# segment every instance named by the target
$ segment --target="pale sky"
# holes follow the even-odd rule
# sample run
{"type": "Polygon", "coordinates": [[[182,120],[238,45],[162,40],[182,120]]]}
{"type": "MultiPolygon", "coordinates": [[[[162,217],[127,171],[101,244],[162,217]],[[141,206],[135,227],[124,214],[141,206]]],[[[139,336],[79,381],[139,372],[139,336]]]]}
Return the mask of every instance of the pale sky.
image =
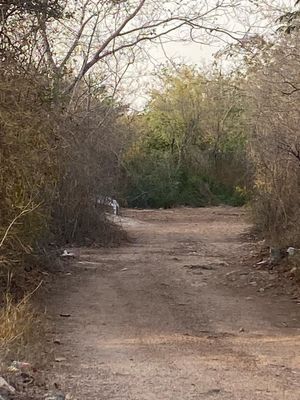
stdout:
{"type": "MultiPolygon", "coordinates": [[[[208,43],[207,45],[191,42],[172,42],[161,45],[158,44],[150,46],[147,52],[148,56],[146,61],[144,60],[130,68],[123,85],[126,93],[126,99],[131,105],[133,109],[141,109],[147,101],[149,90],[157,85],[155,77],[155,71],[159,70],[162,65],[174,63],[174,64],[183,63],[196,66],[202,69],[209,70],[214,59],[214,54],[225,47],[229,43],[235,41],[226,35],[222,35],[218,38],[212,39],[207,36],[204,40],[208,43]]],[[[253,13],[241,12],[241,9],[233,11],[231,16],[226,15],[221,23],[238,37],[242,38],[244,34],[249,35],[256,33],[265,34],[274,32],[274,22],[283,9],[292,9],[296,0],[260,0],[260,13],[253,13]],[[264,9],[267,10],[268,18],[264,15],[264,9]]],[[[250,4],[249,0],[241,0],[241,4],[250,4]]]]}

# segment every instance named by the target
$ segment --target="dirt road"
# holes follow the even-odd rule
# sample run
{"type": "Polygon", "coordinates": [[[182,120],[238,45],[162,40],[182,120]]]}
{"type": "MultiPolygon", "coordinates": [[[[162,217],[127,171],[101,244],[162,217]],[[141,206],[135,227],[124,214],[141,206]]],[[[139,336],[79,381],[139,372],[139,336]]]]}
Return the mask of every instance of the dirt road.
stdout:
{"type": "Polygon", "coordinates": [[[273,279],[266,270],[261,272],[262,280],[252,275],[253,266],[246,262],[252,247],[244,234],[248,228],[242,210],[220,207],[209,209],[186,209],[150,211],[127,211],[120,221],[133,240],[117,249],[81,249],[80,262],[70,267],[71,274],[62,274],[60,281],[49,297],[49,308],[56,327],[50,339],[59,338],[61,344],[55,346],[55,357],[63,357],[56,365],[55,379],[77,399],[102,400],[167,400],[214,399],[243,400],[300,400],[300,305],[289,297],[275,294],[266,283],[273,279]],[[59,317],[60,313],[70,314],[70,317],[59,317]]]}

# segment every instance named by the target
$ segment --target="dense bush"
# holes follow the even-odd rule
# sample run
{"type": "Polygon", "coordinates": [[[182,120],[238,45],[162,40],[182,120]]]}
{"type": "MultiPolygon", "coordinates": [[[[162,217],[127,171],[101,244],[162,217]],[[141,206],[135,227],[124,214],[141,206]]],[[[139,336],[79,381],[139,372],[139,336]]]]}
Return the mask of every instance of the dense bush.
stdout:
{"type": "Polygon", "coordinates": [[[169,207],[179,205],[201,206],[221,204],[242,205],[246,200],[248,190],[251,184],[251,168],[246,156],[246,126],[244,122],[244,101],[237,88],[238,79],[216,75],[209,77],[185,66],[174,75],[167,72],[162,81],[162,89],[153,92],[150,101],[143,114],[136,117],[137,140],[131,150],[126,154],[125,163],[128,178],[127,195],[129,204],[138,207],[169,207]]]}
{"type": "Polygon", "coordinates": [[[276,38],[276,42],[265,43],[259,47],[259,55],[249,68],[246,89],[249,96],[249,107],[251,128],[251,155],[255,164],[256,174],[253,204],[253,215],[257,227],[272,245],[280,247],[300,246],[300,202],[299,198],[300,180],[300,128],[299,124],[300,116],[299,59],[300,55],[299,38],[299,30],[289,35],[281,34],[276,38]]]}
{"type": "Polygon", "coordinates": [[[197,174],[187,168],[177,170],[172,161],[164,158],[151,157],[128,162],[127,167],[130,176],[126,193],[129,206],[143,208],[167,208],[182,205],[200,207],[211,205],[226,204],[234,206],[241,206],[247,201],[248,197],[247,193],[240,187],[234,187],[217,180],[212,176],[197,174]]]}
{"type": "Polygon", "coordinates": [[[73,95],[72,102],[66,97],[54,100],[51,96],[50,82],[46,74],[27,71],[23,73],[17,62],[8,65],[2,64],[0,71],[0,167],[1,171],[0,184],[0,239],[1,245],[0,274],[5,277],[14,275],[16,279],[28,262],[33,263],[36,258],[32,254],[42,254],[49,251],[49,245],[62,245],[66,243],[89,243],[94,240],[100,243],[111,243],[120,239],[120,233],[105,217],[104,211],[96,207],[96,197],[100,194],[114,194],[119,169],[116,154],[121,151],[122,143],[118,134],[125,129],[121,119],[123,109],[109,99],[107,93],[94,91],[90,96],[88,106],[79,104],[73,95]]]}
{"type": "Polygon", "coordinates": [[[93,242],[105,245],[119,242],[125,234],[108,220],[103,209],[95,205],[98,195],[114,195],[119,174],[119,160],[127,127],[123,120],[124,108],[114,101],[104,86],[91,79],[78,82],[73,91],[66,91],[75,74],[71,68],[55,68],[51,50],[45,45],[48,23],[54,25],[63,15],[64,1],[18,1],[10,0],[0,5],[0,225],[0,350],[1,360],[13,350],[16,359],[15,347],[26,347],[30,337],[34,339],[40,328],[39,319],[31,306],[31,294],[42,285],[39,268],[54,268],[61,247],[70,244],[89,244],[93,242]]]}

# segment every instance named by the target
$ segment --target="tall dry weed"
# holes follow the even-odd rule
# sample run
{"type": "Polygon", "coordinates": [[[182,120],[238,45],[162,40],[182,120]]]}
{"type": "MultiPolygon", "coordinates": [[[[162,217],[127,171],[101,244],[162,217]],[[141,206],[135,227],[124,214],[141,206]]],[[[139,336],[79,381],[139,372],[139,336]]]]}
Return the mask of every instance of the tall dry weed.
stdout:
{"type": "Polygon", "coordinates": [[[14,300],[14,296],[7,291],[3,296],[3,303],[0,309],[0,355],[2,360],[9,358],[16,359],[26,357],[28,362],[29,354],[34,348],[34,344],[41,328],[40,318],[30,303],[30,296],[26,296],[20,301],[16,303],[14,300]],[[32,345],[31,350],[27,349],[28,345],[32,345]]]}

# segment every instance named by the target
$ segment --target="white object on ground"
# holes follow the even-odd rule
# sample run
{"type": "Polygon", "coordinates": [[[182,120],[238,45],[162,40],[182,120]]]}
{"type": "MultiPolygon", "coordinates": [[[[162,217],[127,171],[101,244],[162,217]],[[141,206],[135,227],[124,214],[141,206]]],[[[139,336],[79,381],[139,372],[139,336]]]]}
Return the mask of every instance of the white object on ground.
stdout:
{"type": "Polygon", "coordinates": [[[74,258],[75,256],[75,254],[66,250],[65,249],[61,255],[61,257],[70,257],[74,258]]]}
{"type": "Polygon", "coordinates": [[[289,247],[287,250],[288,255],[290,256],[294,256],[296,251],[297,250],[293,247],[289,247]]]}

